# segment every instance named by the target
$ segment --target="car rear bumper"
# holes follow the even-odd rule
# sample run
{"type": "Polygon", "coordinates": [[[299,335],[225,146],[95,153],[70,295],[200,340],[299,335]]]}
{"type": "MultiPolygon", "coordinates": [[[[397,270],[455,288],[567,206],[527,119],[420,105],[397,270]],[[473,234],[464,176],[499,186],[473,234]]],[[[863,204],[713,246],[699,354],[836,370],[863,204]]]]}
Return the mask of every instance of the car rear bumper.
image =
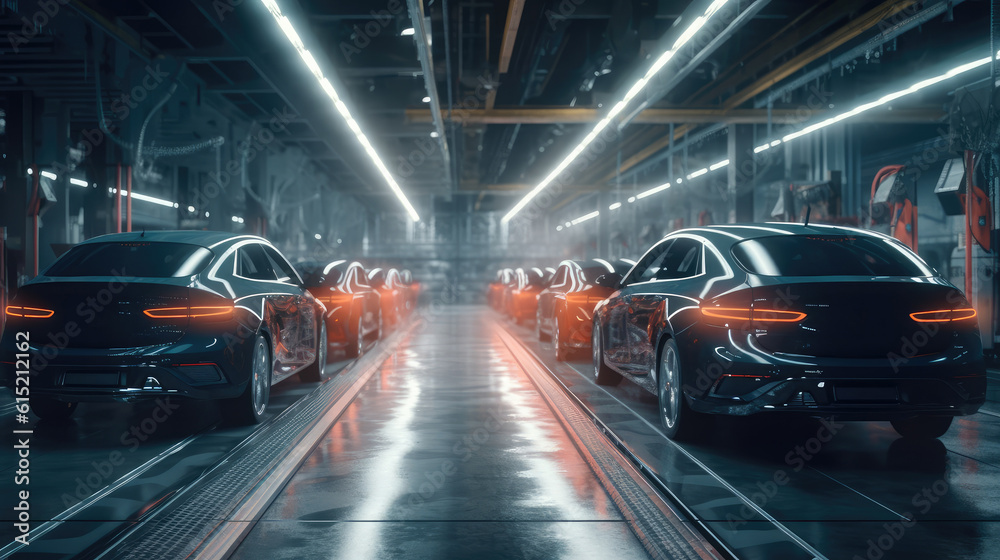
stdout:
{"type": "Polygon", "coordinates": [[[688,364],[684,389],[693,410],[717,414],[746,415],[762,412],[794,412],[856,420],[885,420],[916,415],[966,415],[975,413],[985,401],[987,384],[985,364],[981,354],[959,346],[937,353],[911,357],[904,362],[875,358],[825,358],[773,355],[760,352],[738,352],[734,346],[711,348],[710,356],[702,355],[700,364],[688,364]]]}
{"type": "MultiPolygon", "coordinates": [[[[200,399],[225,399],[239,396],[244,390],[248,381],[254,340],[230,339],[201,335],[185,335],[177,343],[124,349],[64,348],[56,351],[33,347],[28,352],[33,358],[30,379],[30,395],[70,402],[137,401],[171,395],[200,399]]],[[[3,386],[11,387],[15,373],[14,352],[4,345],[0,358],[0,378],[3,386]]]]}

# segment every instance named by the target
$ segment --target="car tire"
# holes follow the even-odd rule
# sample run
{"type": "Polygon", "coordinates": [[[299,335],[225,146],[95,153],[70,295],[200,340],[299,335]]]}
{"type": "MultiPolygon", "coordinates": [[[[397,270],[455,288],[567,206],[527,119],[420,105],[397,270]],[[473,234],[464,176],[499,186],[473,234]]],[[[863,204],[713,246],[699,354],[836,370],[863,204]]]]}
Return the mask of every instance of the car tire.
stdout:
{"type": "Polygon", "coordinates": [[[951,425],[954,417],[950,416],[916,416],[907,418],[894,420],[890,422],[895,431],[901,436],[905,438],[922,439],[935,439],[941,437],[947,432],[951,425]]]}
{"type": "Polygon", "coordinates": [[[32,397],[29,399],[31,410],[35,415],[44,420],[65,420],[71,417],[75,410],[78,403],[74,402],[65,402],[42,397],[32,397]]]}
{"type": "Polygon", "coordinates": [[[325,320],[321,317],[318,330],[317,343],[316,359],[314,363],[308,366],[299,373],[300,380],[304,382],[319,382],[322,380],[323,372],[327,362],[327,350],[329,346],[327,331],[325,320]]]}
{"type": "Polygon", "coordinates": [[[620,384],[622,380],[622,375],[614,371],[604,362],[603,355],[603,344],[599,324],[595,321],[592,331],[592,356],[595,375],[595,381],[598,385],[607,386],[616,386],[620,384]]]}
{"type": "Polygon", "coordinates": [[[359,315],[359,319],[358,317],[354,338],[351,345],[347,348],[346,353],[348,358],[356,358],[362,355],[364,348],[364,338],[362,333],[363,321],[363,317],[359,315]]]}
{"type": "Polygon", "coordinates": [[[553,321],[552,343],[554,348],[557,361],[566,362],[571,356],[571,350],[563,339],[562,329],[560,327],[560,320],[558,314],[556,314],[553,321]]]}
{"type": "Polygon", "coordinates": [[[260,423],[264,416],[269,399],[271,376],[273,365],[270,347],[266,337],[258,333],[254,345],[254,351],[250,369],[250,375],[245,391],[238,397],[225,401],[224,411],[227,419],[237,425],[251,425],[260,423]]]}
{"type": "Polygon", "coordinates": [[[551,340],[551,336],[545,333],[542,329],[542,318],[541,313],[539,310],[536,314],[536,319],[535,323],[537,340],[541,342],[547,342],[551,340]]]}
{"type": "Polygon", "coordinates": [[[672,339],[668,339],[662,346],[658,357],[657,374],[657,387],[658,407],[661,424],[668,438],[675,440],[694,441],[704,436],[710,427],[711,416],[691,410],[683,394],[683,382],[677,343],[672,339]]]}

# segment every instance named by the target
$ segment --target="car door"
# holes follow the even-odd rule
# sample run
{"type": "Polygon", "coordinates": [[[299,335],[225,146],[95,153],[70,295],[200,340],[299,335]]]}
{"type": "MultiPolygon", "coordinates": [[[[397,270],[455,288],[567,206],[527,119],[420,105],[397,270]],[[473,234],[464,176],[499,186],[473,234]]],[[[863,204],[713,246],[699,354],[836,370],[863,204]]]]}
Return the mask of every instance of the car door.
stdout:
{"type": "Polygon", "coordinates": [[[629,355],[631,363],[634,364],[637,372],[655,374],[656,368],[655,346],[661,324],[677,306],[688,300],[686,294],[692,291],[691,286],[702,274],[703,244],[698,240],[687,237],[676,237],[669,245],[660,258],[656,271],[650,271],[651,278],[642,289],[632,294],[628,310],[628,322],[631,331],[629,355]]]}
{"type": "Polygon", "coordinates": [[[269,245],[259,244],[260,248],[265,254],[276,276],[275,288],[272,297],[278,314],[282,321],[281,352],[281,362],[278,369],[278,378],[290,375],[313,362],[316,357],[317,320],[316,311],[311,299],[306,296],[301,280],[295,270],[279,252],[269,245]]]}
{"type": "Polygon", "coordinates": [[[359,263],[352,266],[353,275],[351,281],[352,290],[355,292],[362,315],[363,319],[363,327],[366,334],[377,331],[378,327],[378,323],[379,303],[377,295],[367,282],[367,277],[363,269],[359,263]]]}
{"type": "Polygon", "coordinates": [[[629,322],[630,315],[629,310],[634,294],[642,292],[655,277],[667,249],[672,240],[664,240],[650,249],[622,281],[619,291],[608,299],[604,312],[608,318],[605,338],[607,362],[619,369],[631,372],[635,368],[630,355],[630,339],[636,335],[633,327],[629,322]]]}
{"type": "Polygon", "coordinates": [[[539,313],[542,323],[541,328],[547,332],[551,332],[554,316],[555,304],[558,297],[565,292],[566,282],[568,276],[569,264],[563,264],[557,270],[549,286],[539,294],[539,313]]]}

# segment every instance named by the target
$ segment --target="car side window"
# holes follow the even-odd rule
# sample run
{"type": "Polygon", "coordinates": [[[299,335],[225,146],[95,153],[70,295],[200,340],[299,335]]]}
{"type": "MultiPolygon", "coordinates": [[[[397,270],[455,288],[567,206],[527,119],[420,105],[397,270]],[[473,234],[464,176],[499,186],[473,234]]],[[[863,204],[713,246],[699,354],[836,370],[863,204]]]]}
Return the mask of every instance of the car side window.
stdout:
{"type": "Polygon", "coordinates": [[[275,281],[276,277],[269,260],[259,244],[255,243],[251,243],[240,248],[238,252],[236,274],[241,277],[254,280],[275,281]]]}
{"type": "Polygon", "coordinates": [[[362,269],[355,267],[355,283],[357,287],[362,288],[370,288],[367,278],[362,269]]]}
{"type": "Polygon", "coordinates": [[[277,281],[296,285],[300,284],[299,278],[292,267],[283,256],[270,246],[260,245],[268,258],[273,269],[277,276],[277,281]]]}
{"type": "Polygon", "coordinates": [[[559,267],[550,285],[550,286],[554,288],[559,287],[563,287],[567,282],[567,278],[569,266],[563,266],[559,267]]]}
{"type": "Polygon", "coordinates": [[[702,245],[698,240],[680,237],[673,242],[661,262],[659,269],[656,273],[656,280],[667,280],[689,278],[701,273],[701,265],[702,245]]]}
{"type": "Polygon", "coordinates": [[[625,284],[640,283],[656,279],[661,268],[664,259],[667,255],[670,247],[673,243],[673,240],[668,240],[655,247],[638,263],[626,280],[625,284]]]}

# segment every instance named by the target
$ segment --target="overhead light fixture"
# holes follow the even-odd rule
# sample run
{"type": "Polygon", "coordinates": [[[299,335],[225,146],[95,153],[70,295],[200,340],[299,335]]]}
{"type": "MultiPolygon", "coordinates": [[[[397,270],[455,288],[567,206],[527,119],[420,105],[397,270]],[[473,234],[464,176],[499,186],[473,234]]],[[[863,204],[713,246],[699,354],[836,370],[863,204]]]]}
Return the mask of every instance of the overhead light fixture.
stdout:
{"type": "Polygon", "coordinates": [[[421,101],[424,103],[430,103],[431,100],[429,96],[424,96],[421,101]]]}
{"type": "Polygon", "coordinates": [[[668,182],[643,192],[636,195],[636,199],[642,199],[650,196],[665,190],[671,187],[671,183],[668,182]]]}
{"type": "Polygon", "coordinates": [[[40,174],[43,177],[47,178],[51,180],[57,180],[58,176],[54,173],[47,171],[41,171],[40,174]]]}
{"type": "MultiPolygon", "coordinates": [[[[981,67],[991,62],[994,57],[985,57],[956,67],[943,74],[926,79],[916,83],[907,88],[893,92],[883,96],[877,100],[863,104],[853,109],[808,126],[802,129],[784,136],[779,140],[772,141],[766,147],[773,147],[782,142],[787,142],[798,138],[891,102],[951,78],[981,67]]],[[[758,148],[768,149],[763,146],[759,146],[753,150],[758,153],[758,148]]],[[[1000,51],[995,56],[1000,59],[1000,51]]]]}
{"type": "Polygon", "coordinates": [[[572,222],[569,222],[569,221],[564,224],[567,228],[572,226],[572,222]]]}
{"type": "Polygon", "coordinates": [[[637,200],[636,196],[632,196],[627,199],[628,204],[629,203],[633,203],[637,200]]]}
{"type": "Polygon", "coordinates": [[[72,185],[83,187],[89,187],[89,183],[87,181],[75,178],[70,178],[69,181],[72,185]]]}
{"type": "Polygon", "coordinates": [[[725,159],[709,166],[709,171],[714,171],[727,166],[729,165],[730,161],[729,159],[725,159]]]}
{"type": "MultiPolygon", "coordinates": [[[[699,177],[708,173],[709,169],[707,168],[702,168],[687,175],[687,179],[690,180],[699,177]]],[[[680,182],[680,179],[677,180],[680,182]]]]}
{"type": "MultiPolygon", "coordinates": [[[[134,199],[144,201],[170,208],[178,208],[179,206],[177,203],[163,199],[142,194],[134,192],[132,192],[130,196],[134,199]]],[[[123,190],[119,195],[127,198],[130,194],[123,190]]],[[[109,188],[108,191],[113,194],[117,192],[117,189],[113,188],[109,188]]]]}
{"type": "Polygon", "coordinates": [[[431,132],[430,133],[430,137],[435,138],[439,137],[439,135],[437,131],[433,131],[431,132]]]}
{"type": "Polygon", "coordinates": [[[410,27],[406,27],[408,28],[405,28],[400,32],[400,36],[412,36],[416,33],[415,32],[414,28],[410,27]]]}
{"type": "Polygon", "coordinates": [[[562,231],[564,228],[565,227],[561,225],[557,225],[555,229],[556,229],[557,233],[559,231],[562,231]]]}
{"type": "Polygon", "coordinates": [[[317,232],[314,236],[316,240],[320,240],[322,239],[322,235],[318,233],[317,232]]]}
{"type": "Polygon", "coordinates": [[[191,206],[188,206],[187,208],[188,212],[194,213],[196,211],[195,207],[191,206]]]}
{"type": "Polygon", "coordinates": [[[27,174],[30,176],[33,175],[33,168],[30,168],[30,166],[27,170],[27,174]]]}
{"type": "Polygon", "coordinates": [[[600,215],[600,211],[593,211],[593,212],[586,214],[571,221],[572,226],[578,224],[597,217],[600,215]]]}
{"type": "Polygon", "coordinates": [[[673,57],[676,52],[690,41],[695,34],[706,24],[710,17],[725,5],[729,0],[714,0],[702,15],[694,19],[690,25],[684,30],[674,43],[672,48],[661,54],[647,71],[644,76],[633,84],[622,99],[614,105],[610,111],[556,167],[537,185],[522,198],[502,219],[502,223],[507,223],[529,204],[538,194],[552,183],[597,137],[613,120],[619,114],[627,108],[628,104],[638,96],[652,79],[673,57]]]}
{"type": "MultiPolygon", "coordinates": [[[[418,214],[405,195],[400,187],[387,168],[347,106],[328,78],[323,73],[314,57],[305,47],[300,37],[291,23],[283,13],[275,0],[261,0],[289,41],[299,54],[309,69],[316,78],[324,92],[328,95],[339,113],[392,191],[403,206],[410,218],[415,222],[420,219],[418,214]]],[[[403,29],[402,35],[413,34],[413,28],[403,29]]]]}
{"type": "Polygon", "coordinates": [[[614,202],[616,203],[612,203],[609,207],[609,210],[614,210],[619,208],[623,205],[622,204],[621,202],[614,202]]]}

